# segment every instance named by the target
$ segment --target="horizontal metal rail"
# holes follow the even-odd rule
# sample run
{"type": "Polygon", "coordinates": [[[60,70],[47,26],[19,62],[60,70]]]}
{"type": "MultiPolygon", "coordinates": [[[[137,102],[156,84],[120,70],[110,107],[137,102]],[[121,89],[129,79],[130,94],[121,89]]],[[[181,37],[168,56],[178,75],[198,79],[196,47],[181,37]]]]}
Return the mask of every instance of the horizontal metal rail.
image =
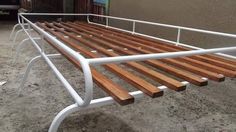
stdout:
{"type": "Polygon", "coordinates": [[[165,24],[153,22],[144,21],[140,20],[130,19],[118,17],[109,16],[101,15],[93,14],[89,14],[89,16],[92,16],[101,17],[113,19],[126,21],[135,22],[136,24],[139,23],[152,25],[164,27],[178,29],[189,31],[191,31],[203,33],[209,34],[222,36],[236,38],[236,35],[234,34],[225,33],[213,31],[211,31],[200,29],[185,27],[181,26],[177,26],[168,24],[165,24]]]}
{"type": "Polygon", "coordinates": [[[116,57],[110,57],[100,58],[88,59],[89,63],[92,64],[98,64],[115,63],[119,63],[131,61],[141,61],[153,59],[157,59],[172,58],[182,57],[187,56],[198,55],[214,53],[229,51],[235,51],[236,49],[236,47],[228,47],[226,48],[220,48],[204,50],[185,51],[178,52],[164,53],[153,54],[137,55],[122,56],[116,57]]]}
{"type": "MultiPolygon", "coordinates": [[[[25,15],[27,16],[31,15],[46,16],[87,16],[87,19],[88,23],[104,26],[108,28],[110,28],[126,32],[142,36],[158,40],[172,44],[179,45],[194,49],[200,49],[202,50],[204,48],[195,47],[197,46],[192,46],[187,44],[181,43],[181,33],[183,30],[188,31],[196,32],[214,35],[221,36],[225,37],[236,38],[236,35],[234,34],[219,32],[206,30],[194,28],[179,26],[172,25],[168,24],[157,23],[155,22],[151,22],[139,20],[125,18],[110,16],[93,14],[89,14],[83,13],[84,14],[66,13],[21,13],[21,15],[25,15]],[[165,39],[152,36],[136,32],[136,27],[137,23],[152,25],[157,26],[170,28],[175,29],[177,30],[177,34],[176,41],[173,41],[165,39]],[[110,26],[109,25],[109,19],[112,19],[125,21],[132,22],[133,24],[132,31],[127,30],[110,26]],[[105,25],[97,23],[91,22],[90,20],[90,16],[101,17],[106,18],[106,23],[105,25]]],[[[218,52],[222,52],[224,51],[221,51],[217,52],[213,52],[215,53],[222,56],[231,58],[236,59],[236,57],[231,55],[224,54],[218,52]]]]}
{"type": "Polygon", "coordinates": [[[81,14],[67,13],[19,13],[22,15],[31,15],[48,16],[58,16],[56,15],[61,16],[90,16],[103,17],[113,19],[126,21],[130,21],[132,22],[146,24],[159,26],[164,27],[179,29],[190,31],[192,31],[204,33],[210,34],[223,36],[227,37],[231,37],[236,38],[236,35],[234,34],[225,33],[213,31],[211,31],[200,29],[192,28],[188,27],[178,26],[167,24],[158,23],[154,22],[151,22],[139,20],[125,18],[110,16],[103,15],[91,14],[87,14],[83,13],[81,14]]]}

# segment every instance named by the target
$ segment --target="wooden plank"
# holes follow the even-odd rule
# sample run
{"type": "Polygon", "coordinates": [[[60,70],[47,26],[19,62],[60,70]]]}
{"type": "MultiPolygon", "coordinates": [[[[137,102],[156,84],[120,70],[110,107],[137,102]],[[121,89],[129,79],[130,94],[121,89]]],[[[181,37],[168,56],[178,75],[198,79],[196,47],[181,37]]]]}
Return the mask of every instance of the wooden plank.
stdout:
{"type": "MultiPolygon", "coordinates": [[[[177,76],[190,82],[196,85],[201,86],[207,85],[207,81],[202,79],[199,77],[187,72],[187,71],[177,69],[170,66],[159,61],[155,60],[156,61],[146,61],[146,63],[150,64],[150,65],[169,73],[170,74],[177,76]]],[[[101,36],[97,36],[98,38],[102,37],[102,40],[98,39],[96,39],[96,42],[104,45],[111,48],[116,50],[120,52],[121,53],[131,55],[137,54],[134,52],[132,52],[128,50],[124,50],[124,49],[118,46],[113,44],[103,40],[105,40],[105,38],[101,36]]],[[[80,34],[85,36],[88,35],[82,32],[79,32],[78,27],[75,26],[71,24],[67,24],[65,23],[63,24],[69,27],[71,27],[69,29],[66,27],[62,25],[63,27],[64,28],[70,31],[72,30],[70,29],[71,28],[78,29],[75,31],[73,30],[75,32],[78,34],[80,34]]],[[[96,34],[93,35],[96,36],[96,34]]],[[[89,36],[91,37],[90,34],[89,36]]]]}
{"type": "MultiPolygon", "coordinates": [[[[97,85],[101,88],[117,102],[121,105],[126,105],[130,104],[134,102],[134,97],[129,94],[126,90],[117,84],[113,82],[109,79],[97,71],[92,67],[91,68],[91,72],[94,80],[97,85]]],[[[57,50],[71,62],[79,69],[81,70],[81,68],[80,63],[64,51],[58,47],[53,44],[53,43],[46,39],[47,42],[53,47],[57,50]]]]}
{"type": "MultiPolygon", "coordinates": [[[[161,61],[168,64],[175,66],[179,68],[187,70],[198,75],[200,75],[208,78],[215,81],[224,81],[225,77],[221,74],[218,74],[204,69],[198,68],[200,67],[193,66],[189,64],[183,63],[173,59],[160,59],[160,61],[161,61]]],[[[124,47],[125,48],[131,49],[136,51],[137,52],[145,54],[149,54],[152,53],[152,52],[142,49],[135,43],[127,41],[127,43],[121,42],[124,40],[121,38],[119,38],[115,36],[109,36],[109,35],[105,33],[104,32],[102,37],[103,37],[107,40],[112,43],[116,43],[116,44],[124,47]]],[[[88,28],[84,26],[79,26],[77,25],[78,28],[82,30],[82,28],[85,32],[89,30],[94,34],[101,36],[101,34],[97,33],[95,30],[88,28]]],[[[69,23],[72,24],[74,23],[69,23]]]]}
{"type": "MultiPolygon", "coordinates": [[[[151,97],[158,97],[163,95],[163,91],[156,87],[144,80],[136,76],[129,72],[114,64],[108,64],[104,65],[104,67],[109,70],[121,77],[121,78],[125,80],[151,97]]],[[[89,57],[95,58],[99,58],[99,56],[93,53],[86,50],[82,47],[81,47],[77,44],[76,44],[72,41],[69,39],[59,35],[59,34],[54,31],[50,30],[47,26],[42,27],[54,35],[59,39],[80,52],[81,53],[89,57]]]]}
{"type": "MultiPolygon", "coordinates": [[[[177,46],[169,44],[162,44],[164,43],[157,40],[154,40],[149,38],[136,35],[133,35],[129,33],[127,33],[113,29],[110,29],[95,25],[89,24],[83,22],[79,22],[79,24],[82,24],[93,28],[96,29],[104,31],[104,30],[110,33],[110,34],[117,35],[122,37],[127,38],[131,40],[138,41],[144,43],[151,43],[155,45],[162,46],[168,46],[175,49],[179,51],[187,50],[191,50],[192,49],[177,46]]],[[[194,55],[195,59],[209,63],[219,66],[224,67],[222,68],[227,68],[231,70],[236,70],[236,61],[232,59],[221,57],[216,55],[212,55],[208,54],[210,55],[203,55],[195,56],[194,55]]]]}
{"type": "MultiPolygon", "coordinates": [[[[140,64],[133,62],[128,62],[127,65],[131,67],[145,75],[150,77],[160,83],[167,86],[168,87],[172,89],[177,91],[181,91],[186,89],[186,86],[180,82],[173,79],[155,71],[148,68],[140,64]]],[[[61,28],[63,28],[63,26],[53,23],[56,25],[60,27],[60,28],[54,26],[51,26],[55,29],[60,31],[69,36],[69,37],[74,39],[88,46],[93,49],[97,50],[106,55],[111,57],[118,56],[120,55],[114,53],[114,52],[107,51],[107,50],[101,47],[94,44],[94,42],[97,44],[99,44],[94,41],[91,42],[93,43],[92,45],[90,41],[86,41],[89,40],[94,40],[88,35],[84,36],[84,35],[81,37],[77,37],[76,35],[70,34],[70,33],[63,30],[61,28]],[[84,38],[86,39],[83,39],[84,38]]],[[[73,31],[68,28],[67,29],[71,31],[73,31]]]]}

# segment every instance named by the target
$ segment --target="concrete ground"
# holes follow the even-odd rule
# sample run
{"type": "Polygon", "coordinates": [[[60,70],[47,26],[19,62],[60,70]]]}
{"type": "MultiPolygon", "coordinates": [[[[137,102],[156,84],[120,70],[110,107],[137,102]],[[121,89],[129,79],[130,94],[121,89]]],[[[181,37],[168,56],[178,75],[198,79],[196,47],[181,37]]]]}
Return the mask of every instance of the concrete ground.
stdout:
{"type": "MultiPolygon", "coordinates": [[[[226,81],[221,83],[210,81],[208,86],[202,87],[198,87],[191,85],[187,90],[182,92],[166,91],[163,97],[153,99],[146,97],[132,105],[124,106],[119,106],[118,104],[106,106],[85,111],[77,112],[68,117],[60,127],[59,131],[68,132],[144,132],[158,132],[173,131],[177,132],[192,131],[236,131],[236,79],[226,79],[226,81]]],[[[24,48],[15,65],[11,63],[13,58],[14,52],[12,54],[12,42],[8,40],[10,32],[14,22],[0,22],[0,81],[8,81],[5,85],[0,87],[0,132],[36,132],[47,131],[53,119],[57,113],[67,106],[73,103],[71,98],[44,62],[40,61],[34,66],[22,92],[22,96],[18,96],[18,87],[23,74],[28,62],[32,57],[38,54],[30,44],[24,48]]],[[[83,80],[82,73],[78,72],[73,66],[64,59],[60,59],[54,61],[63,74],[79,91],[83,90],[83,80]]],[[[100,97],[106,95],[95,85],[95,97],[100,97]]],[[[130,87],[114,76],[108,76],[125,87],[130,87]]],[[[19,43],[25,36],[21,35],[17,42],[19,43]]],[[[52,51],[49,47],[47,51],[52,51]]],[[[103,71],[107,74],[109,72],[103,71]]]]}

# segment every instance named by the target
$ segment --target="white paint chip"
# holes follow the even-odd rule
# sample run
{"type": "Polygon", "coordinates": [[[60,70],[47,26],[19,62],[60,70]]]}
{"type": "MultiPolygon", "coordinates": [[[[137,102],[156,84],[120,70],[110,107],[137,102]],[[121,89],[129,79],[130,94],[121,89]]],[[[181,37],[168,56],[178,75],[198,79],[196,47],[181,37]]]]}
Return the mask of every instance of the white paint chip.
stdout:
{"type": "Polygon", "coordinates": [[[64,36],[64,38],[69,38],[69,36],[64,36]]]}
{"type": "Polygon", "coordinates": [[[2,86],[6,84],[8,82],[6,81],[1,81],[0,84],[0,86],[2,86]]]}

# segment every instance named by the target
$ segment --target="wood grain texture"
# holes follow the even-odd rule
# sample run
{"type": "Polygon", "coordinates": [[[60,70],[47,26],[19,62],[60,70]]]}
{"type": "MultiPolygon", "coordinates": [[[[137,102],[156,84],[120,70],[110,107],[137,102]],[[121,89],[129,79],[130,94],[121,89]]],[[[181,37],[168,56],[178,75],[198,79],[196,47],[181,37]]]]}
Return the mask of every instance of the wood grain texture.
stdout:
{"type": "MultiPolygon", "coordinates": [[[[129,94],[128,91],[123,88],[117,84],[113,82],[109,79],[97,71],[92,67],[91,66],[91,70],[93,78],[96,84],[98,85],[109,95],[117,102],[121,105],[126,105],[130,104],[134,102],[134,97],[129,94]]],[[[81,69],[80,63],[77,61],[67,53],[48,40],[46,39],[47,42],[64,56],[71,62],[79,69],[81,69]]],[[[46,30],[44,25],[37,23],[37,25],[46,30]]],[[[53,33],[53,30],[52,32],[48,30],[46,31],[53,33]]],[[[58,37],[60,36],[58,35],[57,35],[58,37]]]]}
{"type": "MultiPolygon", "coordinates": [[[[149,61],[144,61],[148,64],[156,68],[160,69],[173,75],[177,76],[190,82],[199,86],[202,86],[207,85],[207,81],[202,79],[201,78],[186,71],[175,68],[168,65],[159,61],[155,60],[152,61],[148,60],[149,61]],[[154,64],[156,65],[153,65],[154,64]]],[[[99,35],[95,34],[92,32],[79,28],[75,25],[73,25],[73,23],[68,24],[66,23],[62,23],[65,25],[71,28],[77,29],[77,33],[79,34],[83,34],[87,33],[90,34],[90,38],[92,34],[98,38],[97,41],[99,43],[116,50],[126,55],[133,55],[138,53],[134,52],[133,52],[129,50],[125,50],[119,46],[118,46],[113,43],[112,43],[105,41],[106,39],[106,37],[99,35]]]]}
{"type": "MultiPolygon", "coordinates": [[[[153,85],[142,79],[125,70],[118,66],[114,64],[107,64],[103,66],[109,70],[121,77],[121,78],[125,80],[151,97],[158,97],[163,95],[163,91],[162,91],[153,85]]],[[[87,50],[75,43],[69,39],[64,37],[65,36],[60,36],[57,32],[50,30],[48,27],[44,26],[44,29],[46,29],[52,33],[54,35],[60,40],[67,44],[71,47],[75,49],[81,53],[82,54],[88,57],[94,58],[98,58],[101,57],[87,50]]],[[[49,26],[51,25],[47,23],[46,25],[49,26]]]]}
{"type": "MultiPolygon", "coordinates": [[[[153,53],[149,51],[141,48],[137,43],[130,42],[129,40],[121,39],[123,38],[112,35],[108,34],[109,33],[100,32],[91,28],[84,26],[77,25],[78,29],[80,29],[84,31],[84,32],[88,32],[88,29],[90,34],[95,35],[95,34],[112,43],[114,43],[121,46],[125,48],[131,49],[137,52],[139,53],[137,54],[148,54],[153,53]],[[103,36],[100,35],[102,34],[103,36]]],[[[225,77],[221,74],[217,74],[217,73],[206,70],[195,66],[193,66],[189,64],[180,62],[174,59],[160,59],[159,61],[169,64],[182,69],[188,70],[188,71],[196,74],[210,79],[216,81],[224,81],[225,77]]],[[[74,23],[69,23],[72,24],[74,23]]]]}
{"type": "MultiPolygon", "coordinates": [[[[135,62],[127,62],[126,65],[149,77],[162,84],[165,85],[170,88],[177,91],[181,91],[186,89],[186,86],[180,82],[176,80],[166,76],[166,75],[159,73],[144,66],[135,62]]],[[[98,51],[110,57],[119,56],[119,55],[113,52],[108,51],[100,45],[96,41],[90,41],[95,39],[96,38],[91,37],[88,35],[84,35],[81,37],[77,37],[77,35],[83,35],[81,34],[70,34],[70,32],[65,31],[60,28],[63,28],[74,33],[76,33],[76,31],[73,32],[73,29],[71,29],[62,25],[53,23],[59,27],[52,26],[53,28],[62,32],[69,36],[69,37],[74,39],[93,49],[98,51]],[[91,40],[89,41],[87,40],[91,40]]]]}

